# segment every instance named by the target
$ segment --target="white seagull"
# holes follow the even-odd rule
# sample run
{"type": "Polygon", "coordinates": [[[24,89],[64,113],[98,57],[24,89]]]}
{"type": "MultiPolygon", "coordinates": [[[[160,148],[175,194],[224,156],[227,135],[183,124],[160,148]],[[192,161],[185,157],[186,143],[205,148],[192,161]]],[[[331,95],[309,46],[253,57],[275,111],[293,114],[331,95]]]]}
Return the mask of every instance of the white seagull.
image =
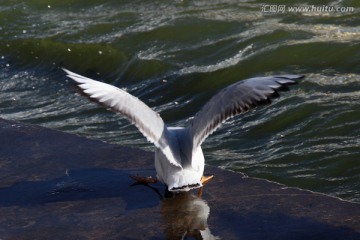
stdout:
{"type": "Polygon", "coordinates": [[[202,187],[213,176],[203,177],[205,161],[201,146],[202,142],[226,120],[259,105],[271,103],[271,99],[279,96],[278,91],[288,90],[288,85],[297,84],[296,80],[304,77],[299,75],[286,75],[251,78],[237,82],[225,88],[211,98],[202,108],[185,128],[181,127],[170,127],[166,125],[158,113],[157,113],[136,97],[119,88],[102,82],[96,81],[74,73],[68,70],[64,69],[68,77],[74,80],[85,95],[116,112],[120,113],[126,116],[130,122],[134,124],[147,139],[155,145],[155,166],[157,174],[157,179],[136,177],[133,178],[140,182],[154,182],[159,180],[166,185],[169,191],[189,191],[190,189],[202,187]]]}

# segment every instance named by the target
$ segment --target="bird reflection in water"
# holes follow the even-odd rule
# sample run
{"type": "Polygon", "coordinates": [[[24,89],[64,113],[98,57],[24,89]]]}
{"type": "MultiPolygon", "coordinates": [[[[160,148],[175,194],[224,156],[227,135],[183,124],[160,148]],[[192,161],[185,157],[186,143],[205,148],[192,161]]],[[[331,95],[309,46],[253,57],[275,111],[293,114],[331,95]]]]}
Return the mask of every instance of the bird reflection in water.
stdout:
{"type": "Polygon", "coordinates": [[[179,193],[169,193],[170,196],[166,196],[162,201],[161,214],[165,230],[166,239],[183,239],[210,240],[221,239],[212,235],[208,226],[207,222],[208,216],[209,218],[210,209],[207,203],[199,197],[195,195],[191,192],[181,192],[179,193]]]}

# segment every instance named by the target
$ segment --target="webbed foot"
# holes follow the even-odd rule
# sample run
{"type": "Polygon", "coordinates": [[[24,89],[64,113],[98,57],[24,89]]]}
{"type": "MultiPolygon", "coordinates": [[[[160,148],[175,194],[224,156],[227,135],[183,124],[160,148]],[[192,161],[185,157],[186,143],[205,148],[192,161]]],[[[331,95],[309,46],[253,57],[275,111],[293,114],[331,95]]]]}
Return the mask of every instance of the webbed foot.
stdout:
{"type": "Polygon", "coordinates": [[[202,176],[201,179],[201,183],[204,185],[208,183],[214,176],[215,175],[212,175],[208,176],[202,176]]]}
{"type": "MultiPolygon", "coordinates": [[[[200,182],[201,180],[201,182],[203,186],[209,182],[214,176],[215,175],[211,175],[209,176],[202,176],[200,182]]],[[[198,193],[198,197],[200,198],[202,197],[203,187],[200,187],[198,193]]]]}

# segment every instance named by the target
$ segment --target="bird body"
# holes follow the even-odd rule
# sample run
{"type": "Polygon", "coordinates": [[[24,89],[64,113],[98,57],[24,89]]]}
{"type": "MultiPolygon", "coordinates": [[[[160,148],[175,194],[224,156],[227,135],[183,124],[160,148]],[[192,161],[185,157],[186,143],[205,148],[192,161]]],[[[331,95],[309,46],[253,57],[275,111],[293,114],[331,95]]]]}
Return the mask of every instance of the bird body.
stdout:
{"type": "Polygon", "coordinates": [[[203,153],[201,147],[202,142],[226,120],[240,113],[244,112],[262,104],[271,103],[271,99],[279,96],[278,91],[288,90],[288,85],[296,84],[296,79],[302,78],[302,76],[296,75],[287,75],[253,78],[237,82],[225,88],[211,98],[194,117],[188,126],[184,127],[168,127],[163,121],[159,114],[154,111],[139,99],[123,90],[111,85],[90,79],[74,73],[68,70],[63,69],[67,74],[67,76],[75,81],[84,94],[114,111],[126,116],[139,130],[147,139],[155,145],[155,167],[157,174],[157,178],[167,186],[169,191],[187,191],[191,189],[201,187],[205,162],[203,153]]]}
{"type": "Polygon", "coordinates": [[[155,168],[157,173],[157,177],[161,182],[166,183],[170,191],[187,191],[193,188],[197,188],[202,186],[201,177],[203,176],[205,161],[201,146],[197,147],[192,154],[192,158],[190,160],[186,155],[186,151],[189,147],[189,141],[183,139],[189,139],[188,133],[185,128],[177,127],[169,127],[169,132],[174,135],[178,143],[169,146],[179,153],[181,163],[181,167],[175,165],[170,163],[162,152],[161,149],[157,148],[155,150],[155,168]]]}

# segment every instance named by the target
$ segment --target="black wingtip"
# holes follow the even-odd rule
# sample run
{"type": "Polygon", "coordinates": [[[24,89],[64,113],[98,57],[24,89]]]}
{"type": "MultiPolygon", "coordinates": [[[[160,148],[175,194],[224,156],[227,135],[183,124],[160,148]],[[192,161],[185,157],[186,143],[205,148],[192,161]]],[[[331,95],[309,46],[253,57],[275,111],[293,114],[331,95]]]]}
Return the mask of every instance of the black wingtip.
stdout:
{"type": "Polygon", "coordinates": [[[276,76],[274,77],[278,80],[275,80],[277,83],[281,85],[282,86],[276,89],[278,91],[288,91],[290,90],[289,86],[291,85],[295,85],[299,83],[297,80],[302,79],[306,76],[302,75],[279,75],[281,76],[276,76]]]}
{"type": "Polygon", "coordinates": [[[285,84],[287,85],[291,85],[298,84],[298,83],[297,79],[298,80],[305,78],[305,75],[281,75],[277,76],[273,76],[280,79],[289,80],[291,80],[285,84]]]}
{"type": "Polygon", "coordinates": [[[301,79],[305,77],[305,75],[276,75],[273,77],[279,78],[292,80],[301,79]]]}

